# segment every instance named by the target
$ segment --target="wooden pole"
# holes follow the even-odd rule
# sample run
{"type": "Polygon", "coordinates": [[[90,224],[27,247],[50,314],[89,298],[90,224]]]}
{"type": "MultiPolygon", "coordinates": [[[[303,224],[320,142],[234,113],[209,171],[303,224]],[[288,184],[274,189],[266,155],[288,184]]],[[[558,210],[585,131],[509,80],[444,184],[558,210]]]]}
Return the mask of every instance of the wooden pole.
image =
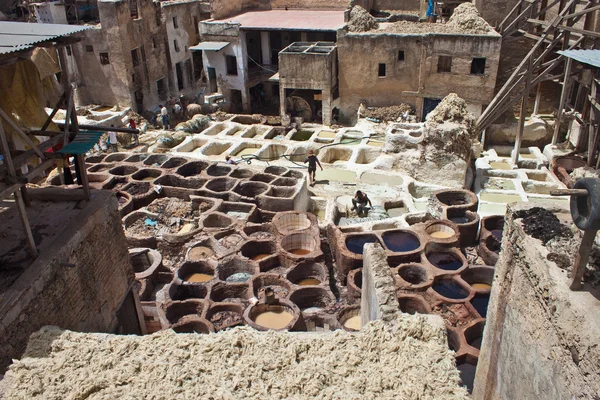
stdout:
{"type": "Polygon", "coordinates": [[[534,104],[532,115],[538,115],[539,113],[539,104],[541,100],[541,94],[542,92],[541,87],[542,83],[540,81],[537,86],[536,95],[535,99],[534,104]]]}
{"type": "MultiPolygon", "coordinates": [[[[29,223],[23,199],[20,190],[14,191],[15,201],[26,237],[30,255],[34,258],[37,257],[38,253],[32,233],[29,223]]],[[[2,152],[10,177],[16,178],[16,174],[5,133],[2,122],[0,120],[0,152],[2,152]]]]}
{"type": "Polygon", "coordinates": [[[531,57],[529,60],[529,65],[527,71],[527,76],[525,80],[525,88],[523,94],[521,105],[518,130],[513,153],[512,160],[514,165],[517,166],[519,158],[524,129],[525,118],[527,110],[528,101],[531,81],[533,59],[531,57]]]}
{"type": "Polygon", "coordinates": [[[556,145],[558,141],[558,137],[562,116],[568,93],[570,80],[570,76],[572,65],[572,58],[566,58],[565,74],[563,80],[563,86],[560,99],[559,106],[557,112],[557,116],[555,122],[555,126],[552,141],[552,145],[556,145]]]}

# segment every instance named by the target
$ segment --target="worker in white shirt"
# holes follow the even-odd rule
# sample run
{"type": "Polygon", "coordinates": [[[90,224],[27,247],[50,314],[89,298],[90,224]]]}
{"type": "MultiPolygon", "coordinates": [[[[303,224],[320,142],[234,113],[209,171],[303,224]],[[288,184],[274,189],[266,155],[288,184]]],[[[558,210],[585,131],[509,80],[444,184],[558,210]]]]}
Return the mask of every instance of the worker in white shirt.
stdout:
{"type": "MultiPolygon", "coordinates": [[[[118,152],[118,146],[117,133],[114,131],[108,131],[109,140],[109,144],[113,152],[118,152]]],[[[111,125],[111,127],[114,127],[114,125],[111,125]]]]}
{"type": "Polygon", "coordinates": [[[162,105],[158,106],[161,108],[161,117],[162,121],[163,129],[170,129],[170,121],[168,111],[166,107],[162,105]]]}

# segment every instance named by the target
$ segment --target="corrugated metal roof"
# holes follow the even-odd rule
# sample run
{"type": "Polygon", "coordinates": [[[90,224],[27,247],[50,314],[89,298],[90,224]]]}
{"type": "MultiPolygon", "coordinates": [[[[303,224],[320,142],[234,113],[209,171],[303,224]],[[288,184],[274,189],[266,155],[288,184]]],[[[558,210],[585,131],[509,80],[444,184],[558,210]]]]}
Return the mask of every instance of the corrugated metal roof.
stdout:
{"type": "Polygon", "coordinates": [[[557,51],[557,53],[580,62],[596,67],[600,67],[600,50],[564,50],[562,51],[557,51]]]}
{"type": "Polygon", "coordinates": [[[231,43],[229,42],[213,42],[207,41],[209,42],[201,42],[194,46],[189,47],[189,50],[196,51],[202,50],[215,51],[219,51],[231,43]]]}
{"type": "Polygon", "coordinates": [[[66,36],[92,28],[91,26],[81,25],[50,24],[17,22],[0,22],[0,54],[22,51],[36,46],[36,44],[64,36],[66,36]]]}

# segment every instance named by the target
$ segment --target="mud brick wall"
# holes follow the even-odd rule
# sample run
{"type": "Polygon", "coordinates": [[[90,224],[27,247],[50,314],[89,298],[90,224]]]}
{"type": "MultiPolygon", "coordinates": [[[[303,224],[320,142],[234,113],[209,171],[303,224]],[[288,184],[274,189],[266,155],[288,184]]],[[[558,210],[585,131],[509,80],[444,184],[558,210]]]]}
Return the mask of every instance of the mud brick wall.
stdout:
{"type": "Polygon", "coordinates": [[[106,191],[94,191],[92,201],[85,206],[80,215],[50,246],[1,297],[0,306],[0,374],[4,371],[13,358],[20,357],[25,350],[30,334],[47,325],[54,325],[64,329],[86,332],[113,332],[117,325],[116,312],[124,299],[134,278],[115,197],[113,193],[106,191]],[[75,266],[64,266],[69,263],[75,266]]]}
{"type": "MultiPolygon", "coordinates": [[[[522,203],[509,205],[506,213],[502,249],[497,264],[476,376],[473,398],[490,400],[503,399],[595,399],[600,391],[600,348],[600,321],[598,317],[600,302],[596,289],[590,289],[588,284],[580,293],[569,290],[570,279],[567,272],[548,259],[549,250],[541,241],[525,234],[521,220],[515,217],[516,211],[533,207],[522,203]]],[[[560,220],[570,221],[570,215],[568,210],[553,210],[560,220]]]]}

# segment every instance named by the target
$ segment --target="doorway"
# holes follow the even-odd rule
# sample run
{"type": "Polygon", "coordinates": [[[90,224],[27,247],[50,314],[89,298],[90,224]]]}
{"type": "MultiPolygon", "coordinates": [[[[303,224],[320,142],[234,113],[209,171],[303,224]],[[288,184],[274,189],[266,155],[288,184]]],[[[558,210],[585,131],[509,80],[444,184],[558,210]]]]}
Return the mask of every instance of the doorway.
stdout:
{"type": "Polygon", "coordinates": [[[211,67],[206,68],[208,72],[209,86],[209,93],[216,93],[217,91],[217,83],[216,72],[215,68],[211,67]]]}
{"type": "Polygon", "coordinates": [[[425,121],[426,116],[437,107],[437,106],[441,101],[443,99],[425,98],[424,99],[423,106],[422,121],[425,121]]]}

